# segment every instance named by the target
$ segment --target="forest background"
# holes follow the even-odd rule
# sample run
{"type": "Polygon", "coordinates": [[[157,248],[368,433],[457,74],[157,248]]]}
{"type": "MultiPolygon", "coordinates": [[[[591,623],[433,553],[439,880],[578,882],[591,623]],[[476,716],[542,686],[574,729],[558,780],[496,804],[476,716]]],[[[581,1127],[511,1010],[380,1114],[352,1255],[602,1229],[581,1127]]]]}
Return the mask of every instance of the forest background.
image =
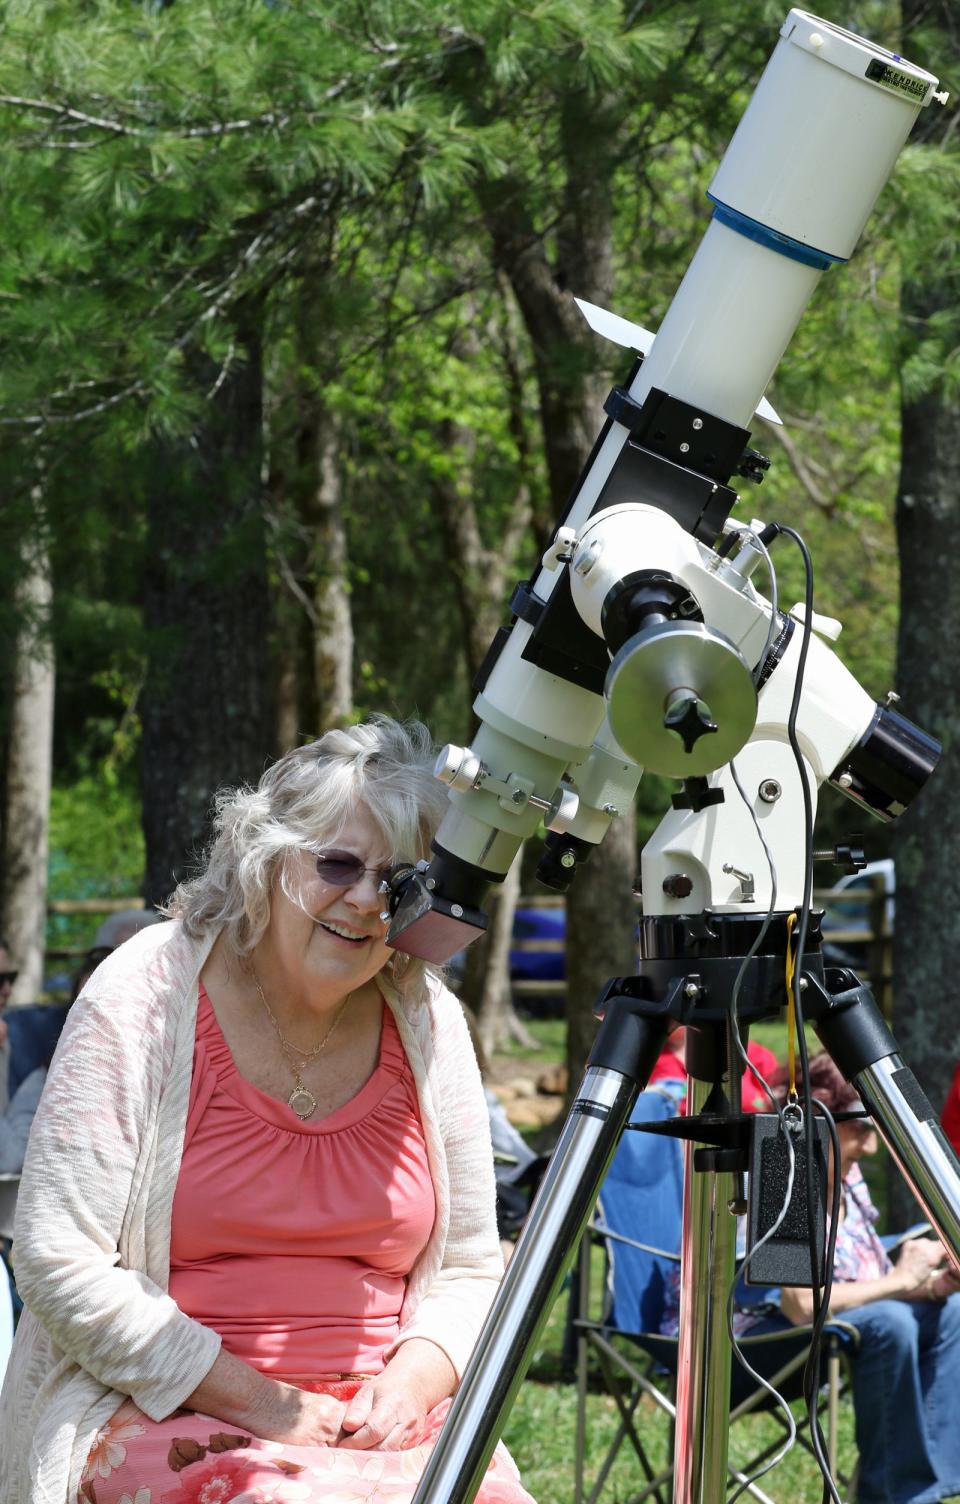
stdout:
{"type": "MultiPolygon", "coordinates": [[[[425,718],[440,742],[470,739],[470,681],[520,579],[537,559],[595,437],[605,392],[628,371],[629,354],[590,335],[572,299],[577,294],[656,330],[709,219],[705,189],[778,35],[784,0],[289,0],[3,0],[0,92],[0,161],[5,227],[0,248],[0,643],[2,926],[22,967],[16,1001],[39,996],[47,899],[136,894],[160,903],[203,849],[215,789],[258,777],[269,758],[339,722],[377,709],[425,718]]],[[[901,823],[868,832],[868,853],[898,858],[895,1023],[905,1051],[933,1096],[942,1096],[959,1049],[950,915],[959,908],[960,583],[952,556],[958,513],[957,116],[954,100],[924,112],[850,264],[825,275],[768,392],[785,427],[756,422],[753,442],[774,460],[760,492],[745,484],[739,511],[799,527],[814,554],[817,609],[844,621],[841,655],[875,697],[896,684],[904,711],[945,743],[941,770],[901,823]]],[[[575,1080],[587,1046],[597,982],[633,967],[636,849],[667,807],[670,787],[645,777],[635,816],[619,820],[568,900],[568,1052],[575,1080]]],[[[960,44],[951,0],[834,0],[828,18],[888,45],[957,85],[960,44]]],[[[466,978],[489,1044],[511,1027],[502,921],[466,978]]],[[[820,845],[863,825],[852,805],[824,800],[820,845]]],[[[777,556],[782,601],[802,598],[799,558],[777,556]]],[[[91,934],[59,924],[60,944],[91,934]]]]}

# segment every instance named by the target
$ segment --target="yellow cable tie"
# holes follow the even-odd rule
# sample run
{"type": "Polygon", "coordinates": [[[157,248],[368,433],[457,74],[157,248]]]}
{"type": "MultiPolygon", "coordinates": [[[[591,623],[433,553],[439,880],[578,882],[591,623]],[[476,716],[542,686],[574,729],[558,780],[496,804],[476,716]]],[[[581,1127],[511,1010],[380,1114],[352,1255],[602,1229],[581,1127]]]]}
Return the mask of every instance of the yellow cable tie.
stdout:
{"type": "Polygon", "coordinates": [[[787,943],[785,969],[785,976],[787,996],[787,1041],[789,1098],[796,1101],[796,1022],[794,988],[793,987],[796,963],[793,947],[793,931],[797,921],[796,912],[787,916],[787,943]]]}

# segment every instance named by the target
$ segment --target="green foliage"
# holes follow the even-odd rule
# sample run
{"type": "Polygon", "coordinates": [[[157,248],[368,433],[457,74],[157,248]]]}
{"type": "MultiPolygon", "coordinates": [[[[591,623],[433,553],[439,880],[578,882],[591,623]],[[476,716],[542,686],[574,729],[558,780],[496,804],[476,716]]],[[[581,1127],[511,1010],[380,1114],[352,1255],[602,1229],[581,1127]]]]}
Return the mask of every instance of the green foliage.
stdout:
{"type": "MultiPolygon", "coordinates": [[[[515,194],[517,214],[559,275],[579,233],[569,152],[580,141],[591,171],[614,182],[615,307],[655,329],[708,221],[704,191],[783,18],[774,0],[655,1],[629,17],[613,1],[548,0],[521,10],[500,0],[370,0],[277,6],[246,0],[161,7],[4,0],[0,93],[0,175],[7,229],[0,255],[0,423],[10,438],[1,570],[11,569],[30,503],[16,503],[42,458],[54,553],[58,673],[57,777],[66,787],[113,769],[124,783],[137,756],[139,686],[148,649],[142,629],[143,495],[157,435],[186,435],[203,421],[253,328],[264,349],[270,472],[280,483],[269,501],[273,590],[301,610],[289,582],[308,594],[313,580],[296,492],[298,434],[313,402],[332,410],[340,421],[351,599],[357,636],[356,707],[420,711],[443,737],[467,735],[468,697],[457,596],[432,490],[447,483],[473,504],[483,547],[496,551],[522,487],[536,521],[517,547],[516,576],[532,567],[550,509],[533,350],[502,283],[480,205],[490,185],[515,194]]],[[[843,620],[842,655],[874,694],[892,683],[898,589],[892,509],[898,466],[898,401],[957,381],[956,295],[946,278],[942,309],[920,329],[899,319],[900,278],[956,266],[957,153],[950,139],[908,146],[854,262],[824,277],[770,391],[786,422],[782,442],[757,423],[754,439],[775,461],[762,489],[744,494],[739,510],[799,526],[815,555],[818,609],[843,620]]],[[[897,10],[884,0],[851,0],[841,20],[895,45],[897,10]]],[[[798,560],[784,543],[775,551],[782,603],[803,594],[798,560]]],[[[670,789],[648,777],[640,786],[640,834],[654,826],[670,789]]],[[[612,379],[623,379],[625,352],[595,342],[586,357],[612,379]]],[[[194,561],[202,575],[237,559],[194,561]]]]}
{"type": "MultiPolygon", "coordinates": [[[[560,1379],[560,1360],[570,1297],[569,1280],[556,1301],[504,1430],[504,1440],[519,1467],[523,1483],[539,1504],[567,1504],[573,1495],[576,1413],[576,1384],[560,1379]]],[[[585,1461],[588,1484],[593,1481],[621,1423],[614,1397],[607,1392],[598,1366],[591,1362],[586,1406],[585,1461]]],[[[762,1482],[772,1495],[799,1504],[820,1504],[823,1482],[812,1458],[799,1444],[762,1482]]],[[[730,1461],[740,1465],[783,1435],[781,1427],[763,1410],[741,1419],[730,1434],[730,1461]]],[[[635,1415],[636,1426],[655,1469],[668,1466],[672,1458],[672,1440],[668,1417],[650,1399],[642,1400],[635,1415]]],[[[629,1441],[623,1441],[601,1497],[612,1504],[630,1499],[647,1481],[629,1441]]],[[[841,1406],[838,1431],[840,1468],[849,1477],[856,1459],[852,1403],[841,1406]]],[[[594,1250],[591,1278],[592,1298],[599,1302],[602,1274],[599,1250],[594,1250]]],[[[804,1423],[805,1411],[800,1400],[792,1407],[799,1427],[804,1423]]]]}
{"type": "MultiPolygon", "coordinates": [[[[139,819],[139,801],[135,790],[105,769],[53,790],[50,813],[49,901],[94,898],[135,898],[143,891],[144,849],[139,819]]],[[[96,914],[71,915],[53,914],[48,921],[47,947],[81,950],[91,944],[104,915],[96,914]]]]}

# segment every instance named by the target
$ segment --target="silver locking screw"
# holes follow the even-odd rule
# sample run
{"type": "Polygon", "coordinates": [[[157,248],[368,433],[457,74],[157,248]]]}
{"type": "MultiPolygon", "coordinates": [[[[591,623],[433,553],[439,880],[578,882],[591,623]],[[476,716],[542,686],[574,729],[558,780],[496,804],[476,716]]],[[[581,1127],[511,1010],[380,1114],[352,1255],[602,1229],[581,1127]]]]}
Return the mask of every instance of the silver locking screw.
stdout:
{"type": "Polygon", "coordinates": [[[766,803],[773,804],[781,797],[782,791],[782,787],[776,779],[769,778],[761,781],[758,791],[760,799],[766,803]]]}

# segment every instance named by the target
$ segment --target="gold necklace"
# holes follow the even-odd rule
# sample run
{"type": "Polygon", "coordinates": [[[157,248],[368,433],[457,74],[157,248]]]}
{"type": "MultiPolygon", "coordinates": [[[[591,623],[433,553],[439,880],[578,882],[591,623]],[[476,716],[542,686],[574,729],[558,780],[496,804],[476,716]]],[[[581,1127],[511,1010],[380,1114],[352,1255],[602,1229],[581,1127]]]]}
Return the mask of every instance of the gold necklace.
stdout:
{"type": "Polygon", "coordinates": [[[347,994],[334,1019],[319,1044],[308,1050],[301,1049],[284,1038],[277,1019],[266,999],[257,974],[253,970],[253,976],[259,997],[274,1027],[284,1056],[294,1078],[295,1086],[288,1099],[288,1104],[300,1119],[305,1121],[311,1117],[319,1105],[315,1096],[304,1083],[302,1077],[302,1068],[292,1056],[299,1055],[305,1060],[314,1059],[322,1053],[336,1029],[352,995],[347,994]]]}

